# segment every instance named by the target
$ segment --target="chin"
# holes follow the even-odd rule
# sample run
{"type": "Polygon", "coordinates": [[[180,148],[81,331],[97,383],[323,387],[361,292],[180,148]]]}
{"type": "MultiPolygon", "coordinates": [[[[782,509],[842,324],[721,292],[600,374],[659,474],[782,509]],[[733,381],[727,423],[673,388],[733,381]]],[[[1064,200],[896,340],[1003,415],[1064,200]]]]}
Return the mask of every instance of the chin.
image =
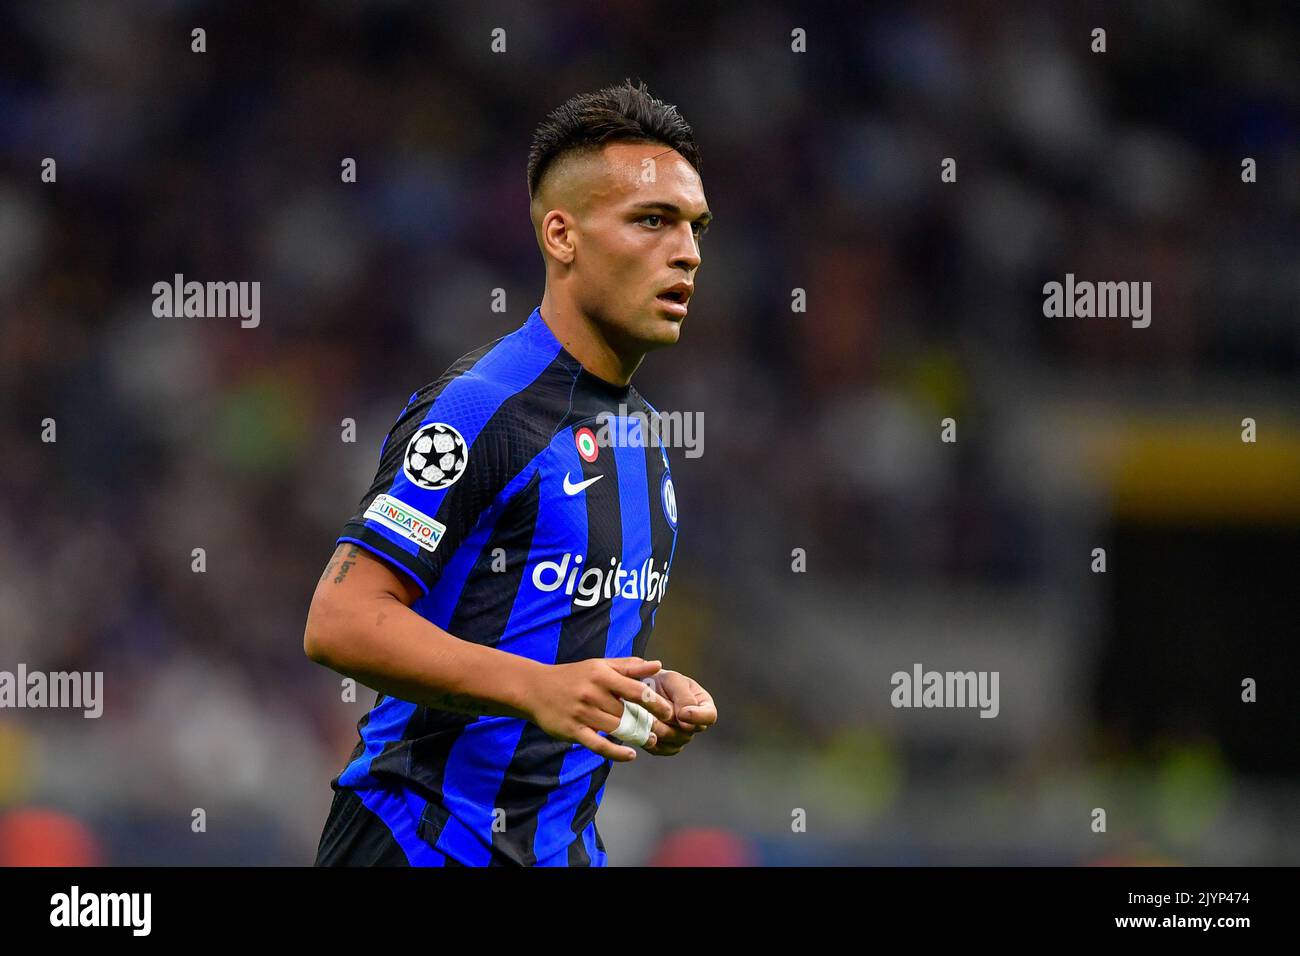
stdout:
{"type": "Polygon", "coordinates": [[[643,340],[652,347],[659,347],[671,345],[677,343],[681,333],[681,320],[668,319],[662,316],[656,316],[647,327],[643,340]]]}

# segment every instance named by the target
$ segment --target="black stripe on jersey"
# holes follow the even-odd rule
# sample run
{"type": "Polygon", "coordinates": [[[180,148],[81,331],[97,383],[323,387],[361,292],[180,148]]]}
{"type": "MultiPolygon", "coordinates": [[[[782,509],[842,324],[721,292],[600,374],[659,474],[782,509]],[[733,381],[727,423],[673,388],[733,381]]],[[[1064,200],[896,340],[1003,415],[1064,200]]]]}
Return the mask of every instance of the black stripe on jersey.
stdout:
{"type": "MultiPolygon", "coordinates": [[[[651,554],[656,563],[657,570],[663,566],[658,563],[669,559],[673,546],[674,532],[664,513],[661,489],[662,476],[666,468],[663,458],[663,448],[648,441],[644,448],[646,459],[647,489],[649,500],[651,554]]],[[[651,632],[650,622],[657,604],[647,599],[642,602],[640,613],[640,627],[632,643],[631,656],[645,657],[651,632]]]]}
{"type": "MultiPolygon", "coordinates": [[[[524,727],[494,805],[504,809],[506,816],[505,831],[493,834],[494,845],[529,867],[536,864],[534,849],[538,815],[553,790],[557,789],[564,758],[572,744],[552,737],[530,721],[524,727]]],[[[609,541],[622,553],[622,532],[618,476],[613,447],[604,447],[594,463],[580,458],[583,480],[603,474],[602,478],[582,491],[588,520],[584,570],[595,561],[607,568],[611,554],[592,551],[591,542],[609,541]]],[[[604,657],[613,602],[600,599],[589,609],[571,603],[568,616],[561,622],[556,664],[570,663],[593,657],[604,657]]],[[[574,599],[581,597],[575,589],[574,599]]]]}

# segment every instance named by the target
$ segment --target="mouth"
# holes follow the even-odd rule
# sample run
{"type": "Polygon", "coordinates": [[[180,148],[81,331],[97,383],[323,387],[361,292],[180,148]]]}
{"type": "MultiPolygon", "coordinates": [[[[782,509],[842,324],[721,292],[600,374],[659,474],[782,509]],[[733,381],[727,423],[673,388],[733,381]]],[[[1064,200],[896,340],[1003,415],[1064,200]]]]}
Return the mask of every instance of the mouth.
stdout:
{"type": "Polygon", "coordinates": [[[687,283],[682,282],[660,292],[656,297],[662,309],[672,315],[679,317],[685,317],[688,311],[688,302],[693,292],[693,286],[687,283]]]}

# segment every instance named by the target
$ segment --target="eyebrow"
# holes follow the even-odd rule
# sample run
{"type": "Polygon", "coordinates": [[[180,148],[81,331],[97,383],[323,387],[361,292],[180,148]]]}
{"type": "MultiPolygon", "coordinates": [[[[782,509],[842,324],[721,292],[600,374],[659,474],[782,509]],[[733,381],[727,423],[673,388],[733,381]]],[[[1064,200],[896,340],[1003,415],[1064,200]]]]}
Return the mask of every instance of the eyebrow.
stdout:
{"type": "MultiPolygon", "coordinates": [[[[680,217],[682,212],[681,208],[672,203],[663,201],[652,201],[635,204],[631,209],[635,211],[654,210],[661,210],[680,217]]],[[[693,221],[698,222],[702,225],[707,226],[711,223],[713,216],[707,209],[693,221]]]]}

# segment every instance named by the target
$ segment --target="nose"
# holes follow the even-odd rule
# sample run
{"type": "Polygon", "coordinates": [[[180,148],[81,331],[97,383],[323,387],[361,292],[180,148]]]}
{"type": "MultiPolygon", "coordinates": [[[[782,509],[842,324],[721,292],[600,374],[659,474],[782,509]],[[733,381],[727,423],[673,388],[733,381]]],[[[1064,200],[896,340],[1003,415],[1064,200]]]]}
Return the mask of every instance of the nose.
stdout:
{"type": "Polygon", "coordinates": [[[680,230],[678,244],[670,263],[675,268],[680,268],[692,272],[700,265],[701,259],[699,252],[698,241],[693,232],[691,223],[682,221],[679,225],[680,230]]]}

